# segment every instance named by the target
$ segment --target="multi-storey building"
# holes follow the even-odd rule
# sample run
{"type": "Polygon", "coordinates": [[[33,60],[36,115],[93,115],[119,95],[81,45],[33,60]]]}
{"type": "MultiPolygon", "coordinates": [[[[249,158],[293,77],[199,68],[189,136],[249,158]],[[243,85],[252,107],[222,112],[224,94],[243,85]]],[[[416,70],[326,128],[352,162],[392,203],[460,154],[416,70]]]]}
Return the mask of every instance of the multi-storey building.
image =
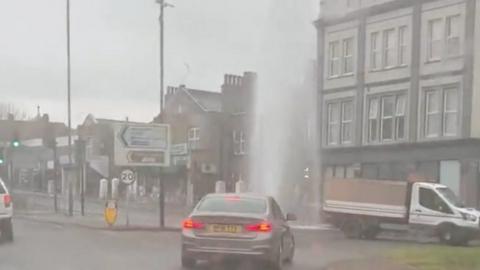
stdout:
{"type": "Polygon", "coordinates": [[[318,89],[320,108],[323,173],[327,177],[356,177],[405,180],[415,176],[446,184],[471,205],[478,206],[480,202],[480,120],[480,54],[476,54],[475,45],[480,44],[480,2],[475,0],[322,0],[321,13],[316,25],[318,33],[318,54],[319,72],[318,89]]]}

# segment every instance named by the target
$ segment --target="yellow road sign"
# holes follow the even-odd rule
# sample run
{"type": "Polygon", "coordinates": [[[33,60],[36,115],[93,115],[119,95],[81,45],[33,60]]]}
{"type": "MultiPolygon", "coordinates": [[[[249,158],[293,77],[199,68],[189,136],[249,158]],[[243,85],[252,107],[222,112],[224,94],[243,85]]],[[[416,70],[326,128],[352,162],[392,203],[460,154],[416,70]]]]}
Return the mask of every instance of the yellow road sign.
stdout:
{"type": "Polygon", "coordinates": [[[107,201],[104,212],[104,217],[106,222],[109,226],[113,226],[117,220],[118,212],[117,202],[114,200],[110,200],[108,201],[107,201]]]}

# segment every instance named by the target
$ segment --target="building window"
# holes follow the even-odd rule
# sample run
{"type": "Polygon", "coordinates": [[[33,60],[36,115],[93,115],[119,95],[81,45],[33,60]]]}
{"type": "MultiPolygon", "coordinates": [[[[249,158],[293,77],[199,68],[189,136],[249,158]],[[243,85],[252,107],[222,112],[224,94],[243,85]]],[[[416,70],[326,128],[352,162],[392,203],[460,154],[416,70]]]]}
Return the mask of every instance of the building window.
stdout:
{"type": "Polygon", "coordinates": [[[456,88],[444,89],[444,107],[443,112],[444,116],[443,125],[443,132],[444,136],[456,136],[457,132],[458,120],[458,92],[456,88]]]}
{"type": "Polygon", "coordinates": [[[370,98],[369,108],[368,133],[368,137],[370,142],[377,142],[378,140],[378,115],[379,99],[377,98],[372,98],[371,100],[370,98]]]}
{"type": "Polygon", "coordinates": [[[385,142],[397,140],[404,140],[406,137],[406,96],[402,94],[397,95],[390,95],[373,97],[369,99],[368,108],[368,142],[385,142]]]}
{"type": "Polygon", "coordinates": [[[347,38],[340,41],[333,41],[329,43],[328,71],[328,75],[330,78],[334,77],[338,77],[342,75],[351,75],[354,71],[354,38],[347,38]]]}
{"type": "Polygon", "coordinates": [[[433,90],[426,93],[426,121],[425,125],[426,131],[425,130],[426,137],[435,137],[439,136],[440,130],[440,94],[438,90],[433,90]]]}
{"type": "Polygon", "coordinates": [[[242,131],[233,131],[234,152],[235,155],[245,155],[246,153],[246,137],[244,132],[242,131]]]}
{"type": "Polygon", "coordinates": [[[384,68],[388,68],[393,67],[396,65],[396,60],[395,58],[396,56],[395,30],[393,29],[388,29],[390,30],[385,30],[383,33],[383,38],[384,38],[383,42],[384,62],[384,68]]]}
{"type": "Polygon", "coordinates": [[[398,96],[396,101],[395,122],[395,134],[397,139],[400,140],[405,139],[405,126],[406,118],[405,120],[406,108],[406,96],[402,95],[403,96],[398,96]]]}
{"type": "Polygon", "coordinates": [[[348,100],[346,101],[341,101],[329,103],[327,106],[327,145],[349,144],[353,141],[353,111],[354,109],[352,100],[348,100]]]}
{"type": "Polygon", "coordinates": [[[394,115],[395,97],[393,96],[389,96],[387,97],[383,97],[382,100],[381,126],[381,138],[384,142],[385,141],[393,140],[394,115]]]}
{"type": "Polygon", "coordinates": [[[460,54],[460,32],[459,34],[460,28],[460,16],[458,15],[454,15],[456,16],[451,16],[446,18],[446,53],[448,57],[452,57],[457,56],[460,54]]]}
{"type": "Polygon", "coordinates": [[[408,49],[407,40],[407,27],[403,26],[398,29],[398,63],[400,66],[408,64],[407,63],[407,47],[408,49]]]}
{"type": "Polygon", "coordinates": [[[442,19],[437,19],[433,20],[428,21],[428,26],[427,49],[427,60],[430,61],[434,61],[439,60],[441,59],[442,51],[443,34],[442,27],[442,19]]]}
{"type": "Polygon", "coordinates": [[[328,116],[327,137],[327,144],[330,145],[337,145],[339,141],[338,142],[340,132],[339,131],[340,126],[339,125],[340,114],[339,107],[339,103],[331,103],[327,105],[328,111],[328,116]]]}
{"type": "Polygon", "coordinates": [[[190,149],[198,149],[200,140],[200,128],[196,127],[193,127],[188,130],[188,144],[190,149]]]}
{"type": "Polygon", "coordinates": [[[381,47],[380,43],[379,32],[374,32],[372,33],[371,34],[371,69],[373,70],[377,70],[381,68],[381,47]]]}
{"type": "Polygon", "coordinates": [[[353,73],[353,38],[343,39],[343,74],[349,74],[353,73]]]}
{"type": "Polygon", "coordinates": [[[333,41],[335,42],[330,42],[329,47],[329,77],[335,77],[340,75],[340,68],[341,64],[340,55],[340,42],[338,41],[333,41]]]}
{"type": "Polygon", "coordinates": [[[342,105],[342,113],[341,132],[342,132],[341,136],[341,140],[342,144],[347,144],[352,142],[352,132],[353,126],[352,128],[353,118],[353,104],[352,100],[347,102],[343,102],[342,105]]]}
{"type": "Polygon", "coordinates": [[[449,87],[447,88],[439,88],[427,90],[425,93],[426,104],[425,113],[425,137],[432,138],[443,136],[456,136],[458,131],[458,89],[453,87],[449,87]]]}

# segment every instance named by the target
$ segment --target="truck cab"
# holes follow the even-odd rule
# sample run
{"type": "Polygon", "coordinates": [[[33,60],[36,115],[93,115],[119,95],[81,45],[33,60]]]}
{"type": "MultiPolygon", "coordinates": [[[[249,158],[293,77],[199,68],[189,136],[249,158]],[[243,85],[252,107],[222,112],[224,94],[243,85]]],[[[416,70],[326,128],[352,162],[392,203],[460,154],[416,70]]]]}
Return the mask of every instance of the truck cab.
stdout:
{"type": "Polygon", "coordinates": [[[461,244],[465,243],[474,236],[480,228],[480,212],[474,209],[466,208],[453,192],[448,187],[440,184],[419,182],[412,184],[412,189],[410,201],[409,216],[409,224],[417,227],[419,226],[424,227],[433,228],[435,233],[439,236],[441,241],[451,244],[461,244]]]}

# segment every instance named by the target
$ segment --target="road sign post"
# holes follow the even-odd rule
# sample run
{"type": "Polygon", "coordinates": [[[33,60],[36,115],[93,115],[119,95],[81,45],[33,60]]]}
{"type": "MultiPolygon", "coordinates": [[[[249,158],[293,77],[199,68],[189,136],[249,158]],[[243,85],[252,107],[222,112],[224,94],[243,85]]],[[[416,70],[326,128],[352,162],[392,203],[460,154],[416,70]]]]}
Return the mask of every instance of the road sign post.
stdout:
{"type": "Polygon", "coordinates": [[[129,209],[130,195],[131,197],[130,191],[130,187],[137,179],[136,173],[129,169],[125,169],[127,170],[123,170],[120,176],[120,180],[126,185],[127,185],[127,191],[126,195],[127,195],[126,201],[127,199],[126,208],[126,225],[128,228],[130,223],[129,216],[129,209]]]}
{"type": "MultiPolygon", "coordinates": [[[[129,123],[125,124],[120,124],[115,127],[115,165],[125,167],[147,167],[160,168],[170,166],[170,129],[169,125],[161,124],[136,124],[129,123]]],[[[159,202],[160,227],[164,229],[165,221],[165,213],[164,209],[165,202],[164,185],[160,169],[159,174],[159,187],[160,191],[159,202]]],[[[128,172],[121,178],[125,177],[125,181],[130,181],[128,172]]],[[[129,197],[127,194],[127,207],[128,209],[129,197]]],[[[128,222],[128,211],[127,209],[127,224],[128,222]]]]}

